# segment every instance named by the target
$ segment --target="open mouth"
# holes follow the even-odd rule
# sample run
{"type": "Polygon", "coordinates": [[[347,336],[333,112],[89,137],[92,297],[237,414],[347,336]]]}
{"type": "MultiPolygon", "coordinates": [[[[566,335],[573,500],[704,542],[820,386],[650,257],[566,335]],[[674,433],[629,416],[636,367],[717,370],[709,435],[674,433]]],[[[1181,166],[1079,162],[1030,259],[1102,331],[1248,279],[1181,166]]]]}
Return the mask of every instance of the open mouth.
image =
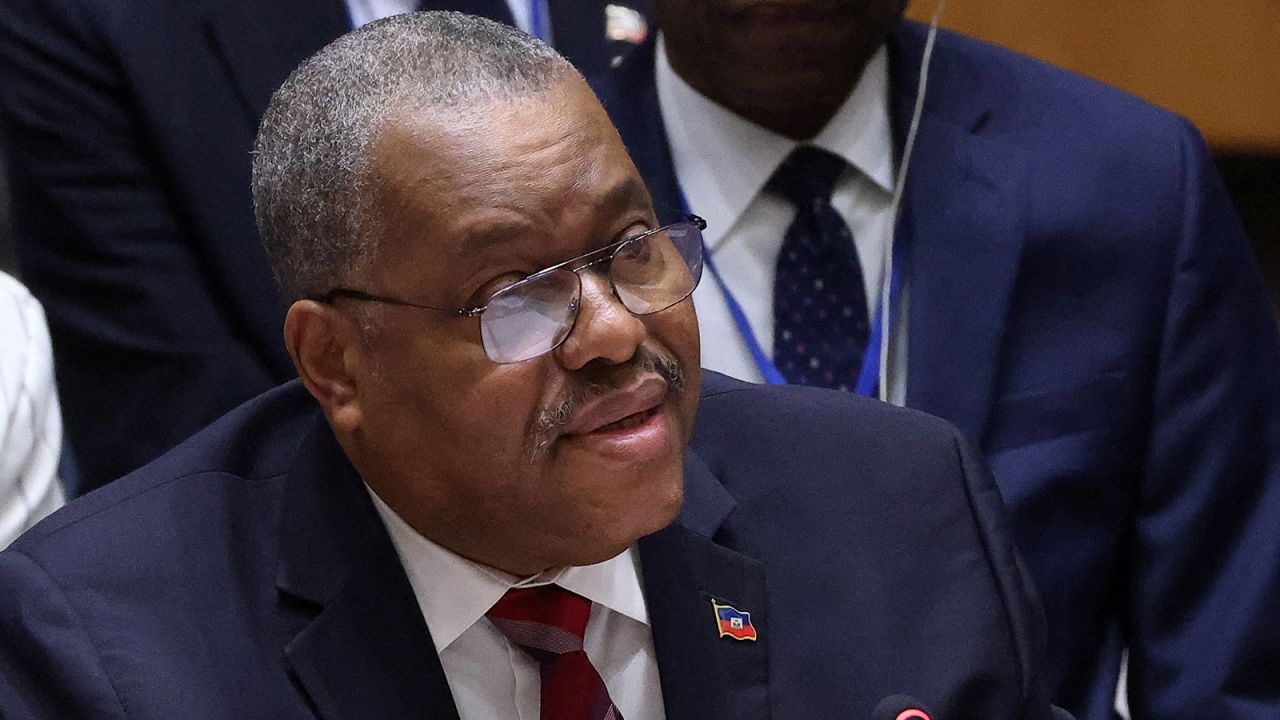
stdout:
{"type": "Polygon", "coordinates": [[[611,462],[633,464],[647,461],[667,455],[675,445],[671,428],[666,418],[666,406],[662,399],[663,385],[642,392],[616,396],[611,407],[603,406],[586,411],[580,419],[584,426],[580,430],[562,435],[566,448],[572,448],[611,462]],[[605,420],[612,420],[603,424],[595,424],[605,420]]]}
{"type": "Polygon", "coordinates": [[[616,421],[600,427],[591,432],[593,434],[604,434],[625,431],[633,429],[642,425],[657,413],[659,408],[655,407],[640,412],[634,413],[616,421]]]}

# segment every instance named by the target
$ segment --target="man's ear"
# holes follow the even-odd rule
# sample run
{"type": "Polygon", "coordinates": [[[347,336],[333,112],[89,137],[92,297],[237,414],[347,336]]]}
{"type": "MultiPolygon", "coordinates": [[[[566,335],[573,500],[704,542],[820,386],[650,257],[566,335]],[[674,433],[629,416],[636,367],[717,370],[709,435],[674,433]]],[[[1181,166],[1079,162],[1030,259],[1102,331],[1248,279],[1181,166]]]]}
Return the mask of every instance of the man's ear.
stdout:
{"type": "Polygon", "coordinates": [[[335,429],[355,430],[361,423],[362,418],[357,374],[365,351],[359,328],[353,320],[330,305],[310,300],[299,300],[290,307],[285,320],[284,335],[285,343],[304,385],[322,407],[335,429]]]}

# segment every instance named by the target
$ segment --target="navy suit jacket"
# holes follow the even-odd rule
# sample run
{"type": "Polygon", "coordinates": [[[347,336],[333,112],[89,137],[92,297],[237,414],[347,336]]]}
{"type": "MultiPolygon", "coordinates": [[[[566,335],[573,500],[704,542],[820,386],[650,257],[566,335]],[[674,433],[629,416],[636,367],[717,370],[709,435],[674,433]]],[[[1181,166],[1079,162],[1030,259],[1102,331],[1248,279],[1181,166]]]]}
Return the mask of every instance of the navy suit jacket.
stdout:
{"type": "MultiPolygon", "coordinates": [[[[45,306],[50,321],[68,437],[77,453],[86,490],[138,467],[244,401],[296,375],[282,342],[282,302],[257,235],[250,192],[250,152],[259,119],[274,91],[301,61],[350,28],[342,0],[0,0],[0,104],[12,176],[14,231],[25,281],[45,306]]],[[[604,39],[606,0],[551,0],[551,20],[558,47],[586,71],[603,69],[624,43],[604,39]]],[[[448,0],[431,5],[467,9],[478,0],[448,0]]],[[[647,11],[650,0],[626,3],[647,11]]]]}
{"type": "MultiPolygon", "coordinates": [[[[1280,718],[1280,413],[1280,340],[1267,296],[1237,218],[1198,135],[1186,122],[1112,89],[986,44],[943,32],[938,40],[897,238],[907,244],[908,322],[907,405],[948,419],[981,445],[1010,507],[1019,548],[1043,596],[1049,623],[1053,700],[1084,719],[1110,718],[1122,646],[1129,646],[1129,701],[1136,719],[1280,718]]],[[[679,189],[658,105],[650,43],[595,85],[668,222],[680,214],[679,189]]],[[[904,21],[889,38],[892,109],[900,143],[914,101],[926,28],[904,21]]]]}
{"type": "MultiPolygon", "coordinates": [[[[952,427],[931,417],[855,397],[805,388],[761,388],[708,373],[693,441],[685,460],[686,501],[675,523],[638,543],[667,717],[673,720],[865,718],[883,696],[906,692],[926,702],[940,719],[1049,720],[1043,674],[1043,617],[1013,551],[995,482],[952,427]],[[756,643],[718,637],[712,598],[751,613],[756,643]]],[[[225,718],[423,719],[457,717],[451,695],[418,604],[392,544],[366,492],[309,395],[297,381],[255,399],[152,464],[64,508],[0,554],[0,715],[8,720],[80,718],[150,720],[225,718]]]]}

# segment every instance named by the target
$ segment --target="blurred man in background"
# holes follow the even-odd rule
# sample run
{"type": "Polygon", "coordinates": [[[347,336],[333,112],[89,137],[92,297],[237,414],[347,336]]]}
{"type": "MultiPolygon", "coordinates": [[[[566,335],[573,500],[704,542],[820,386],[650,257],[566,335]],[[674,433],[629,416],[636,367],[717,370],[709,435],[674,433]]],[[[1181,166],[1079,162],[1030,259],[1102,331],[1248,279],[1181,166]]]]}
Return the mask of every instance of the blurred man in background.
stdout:
{"type": "Polygon", "coordinates": [[[651,190],[661,219],[676,217],[687,207],[706,217],[710,278],[696,292],[705,366],[749,380],[808,384],[873,394],[949,419],[982,445],[1014,516],[1018,544],[1045,599],[1054,658],[1053,699],[1085,719],[1112,718],[1122,652],[1128,648],[1128,696],[1135,718],[1194,720],[1280,716],[1280,554],[1280,337],[1250,249],[1199,135],[1185,121],[1096,83],[954,34],[940,33],[928,70],[928,87],[905,185],[899,178],[924,64],[927,28],[902,20],[899,0],[799,0],[782,4],[734,0],[661,0],[655,4],[661,35],[631,55],[598,88],[651,190]],[[893,215],[896,192],[903,194],[901,218],[893,215]]]}

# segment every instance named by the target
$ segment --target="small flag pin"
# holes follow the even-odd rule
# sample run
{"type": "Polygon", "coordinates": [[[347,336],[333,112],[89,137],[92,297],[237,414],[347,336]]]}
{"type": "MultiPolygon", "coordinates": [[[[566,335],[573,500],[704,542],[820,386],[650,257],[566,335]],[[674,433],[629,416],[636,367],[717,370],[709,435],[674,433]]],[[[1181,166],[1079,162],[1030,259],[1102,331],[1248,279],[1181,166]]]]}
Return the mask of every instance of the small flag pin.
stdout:
{"type": "Polygon", "coordinates": [[[737,640],[757,641],[757,629],[752,625],[750,613],[741,611],[731,606],[718,603],[715,599],[711,600],[716,618],[718,632],[720,637],[730,637],[737,640]]]}

